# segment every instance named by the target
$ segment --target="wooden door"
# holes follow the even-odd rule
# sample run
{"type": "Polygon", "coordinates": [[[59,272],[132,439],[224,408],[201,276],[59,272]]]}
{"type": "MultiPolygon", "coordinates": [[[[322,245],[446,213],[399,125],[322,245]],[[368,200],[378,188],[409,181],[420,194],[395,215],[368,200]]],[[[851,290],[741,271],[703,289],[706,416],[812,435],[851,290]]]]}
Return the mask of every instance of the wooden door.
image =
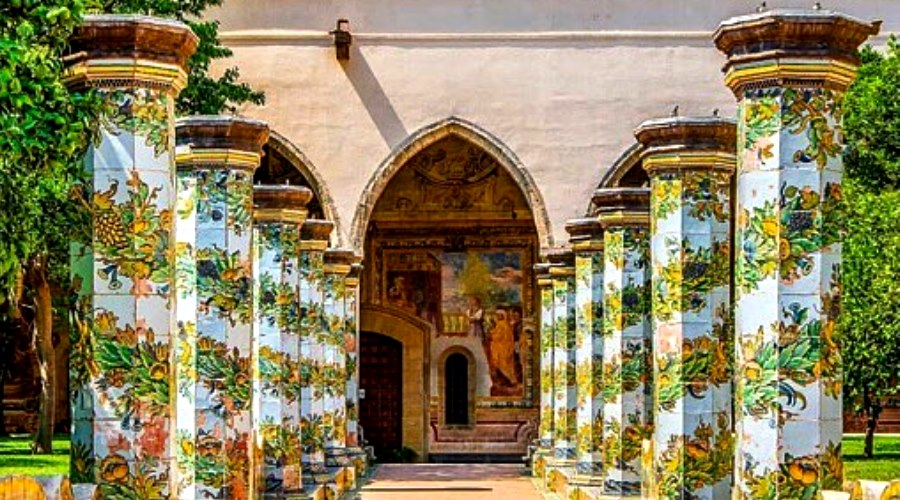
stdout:
{"type": "Polygon", "coordinates": [[[400,342],[383,335],[367,332],[361,332],[360,357],[360,386],[364,391],[365,397],[360,402],[360,421],[364,431],[364,437],[375,449],[376,456],[387,457],[393,449],[399,451],[402,446],[402,346],[400,342]]]}

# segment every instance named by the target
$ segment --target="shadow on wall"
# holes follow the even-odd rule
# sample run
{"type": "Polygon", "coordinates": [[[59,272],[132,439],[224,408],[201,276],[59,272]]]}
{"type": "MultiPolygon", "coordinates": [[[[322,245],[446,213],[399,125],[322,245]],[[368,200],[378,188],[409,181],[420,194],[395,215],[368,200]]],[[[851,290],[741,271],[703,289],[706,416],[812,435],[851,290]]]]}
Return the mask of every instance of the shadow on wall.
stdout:
{"type": "Polygon", "coordinates": [[[396,112],[380,83],[357,45],[352,45],[350,59],[340,63],[343,70],[363,104],[370,117],[388,146],[390,148],[404,140],[409,134],[396,112]]]}

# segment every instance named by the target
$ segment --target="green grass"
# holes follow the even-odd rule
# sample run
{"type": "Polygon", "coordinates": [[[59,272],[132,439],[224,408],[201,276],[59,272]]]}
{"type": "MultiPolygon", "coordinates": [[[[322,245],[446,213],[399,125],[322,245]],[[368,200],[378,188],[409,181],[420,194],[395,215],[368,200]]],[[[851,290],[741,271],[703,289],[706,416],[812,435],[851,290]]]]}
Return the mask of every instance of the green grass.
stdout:
{"type": "Polygon", "coordinates": [[[9,475],[25,475],[32,476],[55,475],[67,475],[69,470],[69,439],[67,435],[58,435],[53,438],[53,455],[33,455],[30,450],[31,436],[19,436],[7,438],[0,438],[0,476],[9,475]]]}
{"type": "Polygon", "coordinates": [[[876,435],[874,443],[874,458],[866,459],[863,453],[864,443],[864,436],[845,436],[842,443],[845,465],[845,480],[852,480],[862,479],[887,481],[900,478],[900,436],[880,436],[876,435]]]}
{"type": "MultiPolygon", "coordinates": [[[[31,476],[68,474],[68,453],[69,445],[68,436],[61,435],[54,438],[54,455],[31,455],[30,450],[30,437],[0,438],[0,476],[9,475],[27,475],[31,476]]],[[[845,479],[850,480],[862,479],[875,480],[887,480],[900,479],[900,436],[875,436],[875,457],[867,460],[863,454],[863,436],[845,436],[843,442],[843,450],[845,461],[845,479]]]]}

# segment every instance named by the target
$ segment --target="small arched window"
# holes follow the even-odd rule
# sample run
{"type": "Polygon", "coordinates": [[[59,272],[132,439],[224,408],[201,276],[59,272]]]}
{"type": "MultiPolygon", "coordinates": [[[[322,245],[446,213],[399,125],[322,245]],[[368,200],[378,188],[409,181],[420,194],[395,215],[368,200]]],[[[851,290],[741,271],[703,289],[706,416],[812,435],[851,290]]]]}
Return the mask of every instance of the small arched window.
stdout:
{"type": "Polygon", "coordinates": [[[469,425],[469,399],[468,361],[467,357],[460,353],[453,353],[446,359],[445,368],[445,425],[469,425]]]}

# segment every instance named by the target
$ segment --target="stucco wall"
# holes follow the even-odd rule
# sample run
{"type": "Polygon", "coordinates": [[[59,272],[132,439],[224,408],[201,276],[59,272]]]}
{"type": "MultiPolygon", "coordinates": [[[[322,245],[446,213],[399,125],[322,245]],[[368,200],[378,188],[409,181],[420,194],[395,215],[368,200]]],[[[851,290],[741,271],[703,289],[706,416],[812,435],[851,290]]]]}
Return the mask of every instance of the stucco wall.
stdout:
{"type": "MultiPolygon", "coordinates": [[[[723,58],[713,47],[709,36],[721,19],[748,12],[751,1],[577,0],[554,1],[522,0],[302,0],[230,0],[216,15],[222,22],[223,38],[236,55],[224,64],[240,66],[244,80],[267,93],[267,105],[245,109],[244,114],[269,121],[272,128],[294,143],[320,172],[334,197],[344,241],[349,241],[351,223],[368,180],[391,151],[417,130],[453,115],[475,123],[502,141],[519,159],[537,183],[552,223],[556,244],[565,242],[564,220],[583,214],[591,193],[608,166],[633,142],[632,129],[645,119],[667,115],[676,103],[683,114],[708,114],[717,107],[725,116],[734,112],[733,98],[720,79],[723,58]],[[355,37],[351,60],[342,64],[336,61],[328,33],[337,17],[349,17],[355,37]]],[[[900,29],[900,2],[889,0],[846,0],[827,2],[826,6],[868,19],[885,18],[884,32],[900,29]]]]}

